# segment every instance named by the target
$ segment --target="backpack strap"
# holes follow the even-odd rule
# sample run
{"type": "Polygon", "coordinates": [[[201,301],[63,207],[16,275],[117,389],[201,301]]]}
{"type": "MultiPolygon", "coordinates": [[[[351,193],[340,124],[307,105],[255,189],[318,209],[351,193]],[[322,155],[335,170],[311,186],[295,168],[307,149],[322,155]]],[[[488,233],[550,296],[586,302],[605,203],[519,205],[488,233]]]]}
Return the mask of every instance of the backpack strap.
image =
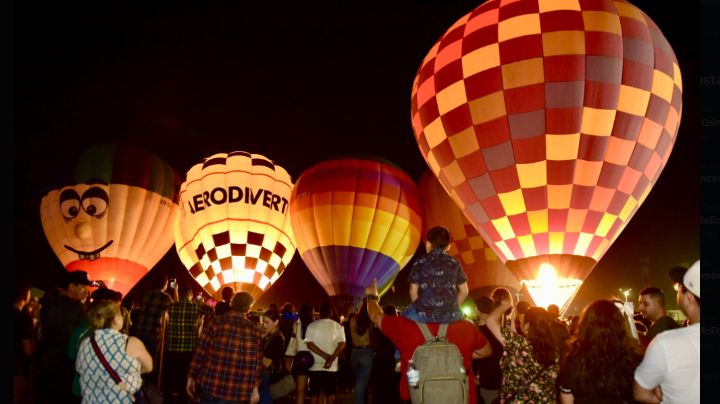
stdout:
{"type": "Polygon", "coordinates": [[[446,334],[448,327],[448,323],[442,323],[440,324],[437,336],[434,336],[431,332],[427,324],[415,321],[419,328],[425,341],[428,341],[440,339],[446,339],[446,334]]]}

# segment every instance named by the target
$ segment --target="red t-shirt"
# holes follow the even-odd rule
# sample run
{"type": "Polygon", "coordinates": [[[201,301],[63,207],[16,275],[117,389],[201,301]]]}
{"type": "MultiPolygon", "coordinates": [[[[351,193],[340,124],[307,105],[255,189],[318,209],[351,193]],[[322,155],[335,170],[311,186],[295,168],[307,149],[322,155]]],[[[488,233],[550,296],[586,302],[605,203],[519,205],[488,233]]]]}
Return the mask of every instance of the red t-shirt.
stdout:
{"type": "MultiPolygon", "coordinates": [[[[424,339],[420,330],[414,322],[404,317],[383,316],[381,327],[382,332],[393,342],[400,352],[402,377],[400,384],[400,395],[403,400],[410,400],[410,395],[406,377],[407,365],[417,347],[424,343],[424,339]]],[[[475,380],[471,364],[473,351],[483,348],[487,344],[487,340],[472,322],[465,320],[460,320],[449,324],[447,332],[448,341],[458,346],[463,358],[463,364],[469,377],[469,392],[470,404],[476,404],[475,380]]],[[[428,327],[435,336],[440,325],[429,323],[428,327]]]]}

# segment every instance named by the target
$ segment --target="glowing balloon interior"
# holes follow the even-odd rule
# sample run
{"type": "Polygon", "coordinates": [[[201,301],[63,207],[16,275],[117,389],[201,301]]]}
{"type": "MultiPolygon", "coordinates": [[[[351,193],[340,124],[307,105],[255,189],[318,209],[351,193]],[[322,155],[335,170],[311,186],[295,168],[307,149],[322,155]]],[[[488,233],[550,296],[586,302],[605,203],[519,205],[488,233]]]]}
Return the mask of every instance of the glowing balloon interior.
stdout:
{"type": "Polygon", "coordinates": [[[42,198],[40,209],[43,230],[54,252],[68,271],[84,269],[92,280],[103,280],[108,287],[126,295],[130,290],[167,252],[173,244],[172,228],[178,208],[179,178],[173,169],[164,161],[145,151],[125,145],[100,145],[85,149],[75,163],[72,178],[63,179],[65,185],[51,191],[42,198]]]}
{"type": "Polygon", "coordinates": [[[639,9],[624,1],[586,1],[490,0],[461,18],[437,41],[420,65],[412,91],[411,118],[418,145],[429,167],[474,226],[518,279],[534,279],[541,264],[552,264],[560,277],[584,280],[643,203],[670,156],[680,122],[682,105],[682,87],[680,69],[671,47],[653,21],[639,9]]]}
{"type": "Polygon", "coordinates": [[[468,278],[468,285],[471,295],[481,295],[488,294],[494,287],[503,286],[516,293],[520,290],[521,286],[516,278],[503,263],[486,243],[430,171],[425,171],[419,179],[418,192],[423,214],[423,230],[422,234],[426,234],[428,229],[437,226],[442,226],[448,229],[453,239],[448,253],[459,260],[468,278]]]}
{"type": "Polygon", "coordinates": [[[262,155],[239,152],[214,154],[190,169],[180,191],[180,209],[175,226],[175,243],[177,252],[181,260],[195,280],[210,294],[219,299],[222,287],[229,286],[236,291],[248,291],[257,300],[264,291],[277,280],[291,260],[296,250],[290,220],[289,201],[293,184],[287,171],[262,155]]]}
{"type": "Polygon", "coordinates": [[[408,175],[394,165],[382,161],[349,158],[322,162],[305,171],[297,180],[291,199],[290,206],[294,232],[301,257],[318,282],[331,297],[361,298],[364,294],[364,288],[377,278],[383,292],[387,291],[400,270],[407,264],[416,251],[420,241],[421,218],[415,183],[408,175]]]}

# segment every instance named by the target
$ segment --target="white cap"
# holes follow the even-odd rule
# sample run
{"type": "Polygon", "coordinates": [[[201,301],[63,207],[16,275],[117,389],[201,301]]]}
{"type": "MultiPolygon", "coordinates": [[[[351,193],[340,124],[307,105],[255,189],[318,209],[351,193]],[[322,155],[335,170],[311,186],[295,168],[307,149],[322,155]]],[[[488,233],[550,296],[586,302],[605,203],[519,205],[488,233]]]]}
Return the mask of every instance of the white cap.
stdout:
{"type": "Polygon", "coordinates": [[[686,289],[699,298],[700,296],[700,260],[697,260],[686,272],[683,277],[683,284],[686,289]]]}

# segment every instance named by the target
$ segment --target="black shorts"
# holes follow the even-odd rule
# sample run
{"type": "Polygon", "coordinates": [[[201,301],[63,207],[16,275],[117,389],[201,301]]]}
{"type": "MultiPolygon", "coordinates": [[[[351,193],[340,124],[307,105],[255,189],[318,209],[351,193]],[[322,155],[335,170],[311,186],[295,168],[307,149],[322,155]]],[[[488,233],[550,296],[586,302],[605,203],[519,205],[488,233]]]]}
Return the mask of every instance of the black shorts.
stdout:
{"type": "Polygon", "coordinates": [[[299,365],[298,367],[298,362],[293,360],[292,366],[291,369],[291,374],[294,376],[306,375],[305,376],[309,375],[310,371],[306,369],[301,369],[299,365]]]}
{"type": "Polygon", "coordinates": [[[308,384],[309,388],[309,397],[318,397],[323,391],[327,395],[336,395],[337,379],[337,372],[325,371],[310,371],[308,384]]]}

